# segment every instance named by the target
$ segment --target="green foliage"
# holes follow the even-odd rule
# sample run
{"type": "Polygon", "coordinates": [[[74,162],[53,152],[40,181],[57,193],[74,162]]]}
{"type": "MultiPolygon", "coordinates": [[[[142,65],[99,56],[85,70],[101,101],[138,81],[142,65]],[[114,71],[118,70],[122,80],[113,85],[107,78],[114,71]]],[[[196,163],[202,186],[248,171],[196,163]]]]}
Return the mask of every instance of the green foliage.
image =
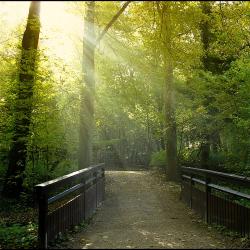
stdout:
{"type": "Polygon", "coordinates": [[[150,166],[155,167],[166,168],[166,152],[165,150],[161,150],[161,151],[156,152],[151,155],[150,166]]]}
{"type": "MultiPolygon", "coordinates": [[[[165,72],[164,59],[167,55],[166,49],[167,38],[162,19],[170,18],[170,24],[172,40],[172,59],[174,63],[174,74],[176,113],[178,163],[183,164],[200,166],[200,148],[208,133],[218,139],[217,151],[211,148],[209,163],[214,168],[223,168],[228,171],[249,173],[249,139],[247,135],[249,130],[249,50],[247,44],[249,35],[246,28],[249,21],[247,3],[211,3],[212,9],[211,17],[202,14],[198,2],[187,2],[183,5],[176,2],[133,2],[128,8],[125,14],[121,15],[104,37],[96,50],[96,74],[97,78],[95,114],[96,128],[94,135],[94,161],[104,161],[104,154],[112,154],[124,164],[149,164],[152,152],[160,151],[166,143],[164,109],[164,93],[165,72]],[[208,52],[211,58],[215,58],[219,71],[211,72],[201,68],[201,58],[204,53],[200,37],[200,22],[208,19],[211,30],[211,45],[208,52]],[[165,7],[170,9],[169,17],[166,13],[159,14],[165,7]],[[239,21],[242,29],[236,28],[239,21]]],[[[46,50],[41,50],[39,55],[33,101],[32,121],[28,143],[28,155],[24,184],[26,192],[32,192],[34,184],[68,173],[77,168],[79,125],[79,95],[81,87],[80,64],[76,59],[71,67],[58,58],[46,55],[46,50]]],[[[0,46],[0,55],[3,62],[1,68],[0,105],[0,172],[3,177],[6,170],[8,149],[11,141],[13,125],[13,105],[15,97],[15,89],[18,83],[18,67],[20,56],[20,38],[14,38],[0,46]]],[[[101,31],[121,6],[118,2],[96,3],[96,12],[97,34],[101,31]]],[[[70,11],[83,17],[85,5],[80,3],[68,4],[70,11]]],[[[24,24],[15,28],[17,34],[22,35],[24,24]]],[[[2,30],[2,34],[8,37],[12,33],[2,30]]],[[[80,40],[75,46],[81,46],[80,40]]]]}
{"type": "Polygon", "coordinates": [[[21,248],[29,249],[36,248],[37,246],[37,225],[30,223],[28,225],[12,224],[11,226],[7,226],[3,224],[0,224],[0,247],[5,249],[8,248],[12,249],[21,248]]]}
{"type": "MultiPolygon", "coordinates": [[[[183,165],[201,167],[201,146],[208,141],[209,145],[208,166],[215,170],[231,172],[250,176],[250,52],[249,45],[250,33],[249,2],[211,2],[211,15],[202,13],[199,2],[188,1],[184,3],[176,2],[134,1],[111,27],[96,48],[95,60],[96,80],[94,145],[93,162],[105,161],[107,165],[114,163],[123,166],[140,164],[166,168],[166,153],[163,149],[166,145],[167,118],[164,103],[166,79],[166,65],[170,60],[174,66],[173,74],[174,118],[176,122],[178,164],[183,165]],[[201,37],[201,24],[205,20],[209,26],[209,48],[204,49],[201,37]],[[204,54],[209,58],[209,68],[203,67],[204,54]]],[[[74,57],[72,65],[67,61],[48,53],[41,42],[37,62],[33,98],[26,103],[20,103],[20,107],[26,104],[32,105],[30,132],[27,138],[23,138],[27,143],[27,160],[24,183],[24,191],[21,195],[22,203],[26,206],[32,201],[34,185],[77,170],[78,156],[81,91],[82,87],[82,68],[81,61],[74,57]]],[[[8,156],[13,134],[16,97],[18,93],[21,39],[25,25],[24,19],[20,25],[14,25],[7,21],[8,13],[13,13],[11,5],[1,4],[0,83],[0,186],[4,179],[8,163],[8,156]]],[[[31,246],[33,232],[23,239],[24,235],[31,226],[10,223],[10,228],[6,230],[6,224],[1,224],[1,237],[6,237],[5,246],[15,247],[18,238],[25,248],[31,246]]],[[[120,8],[122,3],[101,1],[96,3],[96,30],[97,36],[120,8]]],[[[83,17],[85,3],[73,3],[66,4],[70,11],[83,17]]],[[[80,59],[82,42],[72,31],[71,37],[74,42],[80,59]]],[[[52,39],[61,32],[54,30],[52,34],[41,34],[41,39],[52,39]]],[[[20,111],[16,116],[23,119],[27,115],[20,111]]],[[[66,37],[62,36],[60,40],[66,41],[66,37]]],[[[68,49],[66,45],[62,53],[68,49]]],[[[6,205],[6,211],[11,207],[6,205]]]]}
{"type": "MultiPolygon", "coordinates": [[[[166,81],[166,64],[170,59],[173,63],[173,89],[177,135],[178,164],[201,167],[201,149],[209,134],[209,153],[208,165],[215,170],[232,172],[246,175],[250,175],[250,141],[249,137],[250,125],[250,76],[249,23],[249,4],[245,2],[210,2],[212,13],[208,15],[202,13],[199,2],[145,2],[132,2],[128,8],[111,27],[96,49],[95,61],[96,79],[94,146],[93,162],[105,161],[107,165],[113,161],[120,165],[141,164],[162,167],[166,167],[166,155],[165,150],[166,142],[166,110],[164,104],[164,88],[166,81]],[[204,21],[208,22],[210,29],[209,48],[205,51],[202,43],[200,25],[204,21]],[[213,67],[204,68],[202,58],[207,53],[213,67]]],[[[81,61],[74,58],[72,65],[60,58],[48,54],[48,48],[43,48],[41,44],[36,72],[33,98],[28,103],[33,106],[28,138],[23,138],[27,143],[27,163],[25,171],[24,190],[28,196],[22,195],[23,200],[28,202],[36,184],[77,170],[79,137],[80,99],[82,86],[81,61]]],[[[0,58],[2,63],[0,69],[0,184],[6,172],[8,153],[13,135],[15,98],[17,94],[21,42],[25,22],[18,26],[13,27],[8,23],[5,11],[1,17],[1,36],[8,41],[0,44],[0,58]]],[[[96,33],[99,34],[121,6],[119,2],[97,2],[96,7],[96,33]]],[[[69,3],[70,11],[83,17],[85,3],[69,3]]],[[[75,44],[79,51],[82,45],[80,40],[75,44]]],[[[19,118],[27,115],[19,112],[19,118]]]]}
{"type": "Polygon", "coordinates": [[[209,166],[213,167],[215,170],[217,167],[219,172],[220,166],[224,164],[226,160],[226,156],[224,152],[211,152],[209,156],[209,166]]]}

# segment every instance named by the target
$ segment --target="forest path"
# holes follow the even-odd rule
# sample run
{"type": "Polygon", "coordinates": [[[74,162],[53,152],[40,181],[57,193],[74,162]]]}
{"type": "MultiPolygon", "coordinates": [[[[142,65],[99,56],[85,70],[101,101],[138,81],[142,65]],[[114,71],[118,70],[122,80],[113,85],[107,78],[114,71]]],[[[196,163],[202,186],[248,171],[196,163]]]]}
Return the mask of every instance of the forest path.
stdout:
{"type": "Polygon", "coordinates": [[[76,248],[80,249],[97,248],[198,248],[228,248],[230,242],[216,231],[199,220],[191,211],[188,207],[179,200],[179,195],[180,187],[173,183],[167,182],[151,171],[106,171],[106,196],[103,205],[100,207],[90,223],[81,233],[75,234],[71,240],[67,244],[66,248],[76,248]]]}

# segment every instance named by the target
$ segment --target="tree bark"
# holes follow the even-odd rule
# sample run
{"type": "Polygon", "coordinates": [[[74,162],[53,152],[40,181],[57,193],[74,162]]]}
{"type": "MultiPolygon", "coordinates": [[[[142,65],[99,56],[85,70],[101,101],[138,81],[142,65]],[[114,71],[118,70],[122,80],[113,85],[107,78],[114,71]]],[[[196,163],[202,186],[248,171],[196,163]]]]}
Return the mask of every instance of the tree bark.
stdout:
{"type": "Polygon", "coordinates": [[[95,1],[86,1],[86,13],[84,19],[84,26],[83,49],[83,60],[82,64],[83,68],[83,82],[86,86],[82,86],[81,91],[80,118],[80,129],[79,150],[78,165],[78,169],[86,168],[91,164],[92,160],[92,136],[94,124],[94,107],[95,85],[95,49],[97,42],[99,42],[113,24],[124,11],[130,2],[131,1],[127,1],[117,13],[106,26],[100,36],[96,39],[94,25],[95,27],[95,1]]]}
{"type": "Polygon", "coordinates": [[[106,26],[100,35],[97,39],[96,44],[98,43],[107,32],[108,30],[119,17],[125,10],[130,3],[132,1],[128,1],[126,2],[125,2],[121,9],[117,12],[115,16],[113,16],[113,17],[110,21],[106,26]]]}
{"type": "Polygon", "coordinates": [[[82,87],[80,110],[80,134],[79,157],[79,169],[86,168],[91,162],[91,157],[92,134],[94,123],[94,105],[95,83],[95,65],[94,61],[95,47],[95,31],[94,27],[95,7],[95,1],[87,1],[86,4],[86,13],[84,19],[84,26],[83,49],[83,59],[82,63],[83,77],[83,83],[86,85],[82,87]]]}
{"type": "Polygon", "coordinates": [[[13,138],[11,147],[8,158],[9,162],[3,189],[3,195],[7,197],[18,197],[21,191],[22,191],[23,175],[25,169],[27,152],[27,145],[29,133],[29,127],[31,119],[32,105],[33,89],[35,73],[35,68],[40,30],[40,1],[32,1],[30,5],[28,18],[25,32],[24,33],[22,41],[22,51],[20,63],[20,67],[19,80],[17,88],[17,97],[15,102],[13,138]]]}
{"type": "MultiPolygon", "coordinates": [[[[208,53],[210,53],[208,51],[210,44],[211,37],[209,21],[205,20],[200,24],[201,34],[201,39],[203,47],[204,53],[202,60],[204,70],[207,70],[212,71],[213,67],[212,67],[210,58],[208,53]]],[[[208,164],[210,152],[210,136],[209,132],[206,132],[204,136],[203,141],[201,144],[201,157],[200,159],[201,163],[201,167],[206,169],[209,167],[208,164]]],[[[208,17],[211,15],[211,4],[208,2],[202,2],[201,0],[200,4],[201,4],[202,13],[208,17]]],[[[207,99],[203,105],[207,106],[209,102],[207,99]]]]}
{"type": "Polygon", "coordinates": [[[165,49],[165,62],[166,74],[165,89],[164,104],[165,110],[166,132],[166,154],[167,162],[166,171],[168,179],[174,181],[179,181],[179,173],[177,161],[177,138],[176,127],[175,112],[174,81],[173,70],[174,72],[173,49],[173,35],[171,29],[172,29],[171,18],[171,10],[169,2],[164,2],[162,9],[161,18],[162,18],[161,22],[165,49]]]}
{"type": "Polygon", "coordinates": [[[166,170],[167,176],[169,180],[178,181],[178,176],[179,172],[177,168],[177,139],[176,130],[175,109],[174,87],[173,68],[173,66],[171,62],[167,64],[166,72],[167,72],[166,76],[165,91],[165,108],[166,130],[166,150],[167,166],[166,170]]]}

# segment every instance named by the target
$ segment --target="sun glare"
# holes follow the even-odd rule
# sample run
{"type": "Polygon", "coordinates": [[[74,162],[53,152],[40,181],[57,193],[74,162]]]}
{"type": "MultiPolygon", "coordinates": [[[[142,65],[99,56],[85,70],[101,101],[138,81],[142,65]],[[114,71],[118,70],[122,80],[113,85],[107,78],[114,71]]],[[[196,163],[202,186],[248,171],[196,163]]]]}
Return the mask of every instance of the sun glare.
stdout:
{"type": "Polygon", "coordinates": [[[75,15],[69,11],[71,2],[57,1],[41,1],[41,22],[42,26],[41,41],[41,45],[49,49],[49,53],[51,53],[63,59],[68,63],[74,58],[76,51],[76,42],[82,39],[83,33],[83,21],[80,16],[75,15]]]}
{"type": "MultiPolygon", "coordinates": [[[[45,51],[47,55],[59,57],[65,61],[65,63],[70,64],[77,57],[77,44],[82,40],[83,32],[83,20],[80,15],[74,14],[70,11],[73,1],[41,1],[40,20],[41,18],[41,29],[39,47],[45,51]]],[[[0,21],[1,25],[8,24],[8,30],[2,33],[1,40],[2,41],[8,40],[9,37],[15,36],[16,29],[21,25],[25,25],[26,23],[27,17],[29,10],[30,1],[2,1],[0,4],[0,21]]]]}

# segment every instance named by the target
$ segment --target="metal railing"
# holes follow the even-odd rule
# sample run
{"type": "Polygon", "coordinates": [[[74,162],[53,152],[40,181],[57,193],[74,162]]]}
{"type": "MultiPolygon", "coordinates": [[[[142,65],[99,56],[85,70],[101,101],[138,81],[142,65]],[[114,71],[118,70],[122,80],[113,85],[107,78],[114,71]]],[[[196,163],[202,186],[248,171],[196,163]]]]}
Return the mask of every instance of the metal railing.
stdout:
{"type": "Polygon", "coordinates": [[[35,187],[38,200],[39,217],[38,224],[38,232],[39,248],[47,248],[49,242],[53,240],[60,232],[64,233],[73,226],[90,218],[100,204],[104,200],[105,188],[105,174],[104,165],[103,163],[95,165],[89,167],[49,181],[40,184],[35,187]]]}
{"type": "Polygon", "coordinates": [[[181,184],[181,199],[202,216],[208,224],[216,223],[215,224],[224,226],[230,230],[238,233],[244,237],[250,237],[250,195],[246,192],[250,190],[250,178],[242,176],[209,170],[196,168],[182,167],[181,172],[182,181],[181,184]],[[238,190],[243,188],[244,191],[238,190]]]}

